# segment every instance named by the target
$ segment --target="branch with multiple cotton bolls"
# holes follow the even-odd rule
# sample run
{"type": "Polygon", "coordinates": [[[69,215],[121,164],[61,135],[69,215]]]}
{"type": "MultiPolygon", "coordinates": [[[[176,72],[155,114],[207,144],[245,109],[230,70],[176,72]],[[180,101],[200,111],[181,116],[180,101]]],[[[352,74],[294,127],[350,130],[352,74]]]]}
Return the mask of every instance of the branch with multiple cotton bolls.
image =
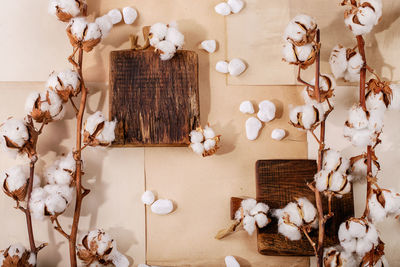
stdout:
{"type": "Polygon", "coordinates": [[[154,48],[156,52],[160,54],[160,59],[165,61],[172,59],[178,50],[182,49],[185,40],[183,34],[179,31],[178,26],[176,22],[173,22],[169,24],[160,23],[156,23],[150,27],[148,38],[149,40],[149,44],[154,48]]]}
{"type": "Polygon", "coordinates": [[[254,199],[249,198],[249,199],[242,200],[239,209],[235,213],[235,220],[230,224],[228,228],[220,230],[215,237],[217,239],[221,239],[229,235],[234,232],[242,226],[245,231],[251,236],[257,228],[263,228],[269,224],[271,220],[267,216],[270,209],[268,205],[262,202],[258,202],[254,199]]]}
{"type": "Polygon", "coordinates": [[[190,143],[191,141],[190,147],[192,151],[199,155],[201,155],[204,157],[210,156],[215,154],[220,147],[219,148],[219,144],[221,137],[221,135],[216,135],[214,131],[210,126],[210,124],[206,125],[204,129],[202,127],[198,127],[196,130],[192,130],[190,134],[190,143]]]}

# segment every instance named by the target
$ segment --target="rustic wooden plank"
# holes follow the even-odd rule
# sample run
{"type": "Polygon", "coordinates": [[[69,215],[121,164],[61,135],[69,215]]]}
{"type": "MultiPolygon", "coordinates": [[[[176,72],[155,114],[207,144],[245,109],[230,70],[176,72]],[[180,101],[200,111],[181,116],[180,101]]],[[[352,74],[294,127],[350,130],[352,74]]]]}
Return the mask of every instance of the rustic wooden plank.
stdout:
{"type": "MultiPolygon", "coordinates": [[[[256,173],[257,201],[267,203],[271,209],[283,208],[288,203],[295,200],[296,197],[307,197],[310,201],[315,202],[315,198],[314,194],[306,185],[306,181],[312,181],[317,169],[315,160],[259,160],[256,164],[256,173]]],[[[283,235],[278,234],[277,225],[277,220],[273,217],[271,222],[267,227],[258,230],[257,237],[257,241],[258,249],[261,254],[278,256],[282,255],[289,256],[310,256],[314,255],[313,249],[305,237],[298,241],[294,241],[286,240],[283,235]]],[[[332,202],[332,209],[335,214],[326,224],[325,246],[330,246],[338,243],[337,234],[338,229],[341,223],[348,218],[354,215],[353,193],[352,192],[339,199],[334,198],[332,202]]],[[[232,197],[231,200],[231,218],[233,219],[235,211],[240,207],[241,198],[232,197]]],[[[323,196],[323,204],[324,212],[327,213],[328,208],[327,203],[327,199],[323,196]]],[[[318,231],[315,230],[310,233],[311,238],[317,240],[318,231]]]]}
{"type": "Polygon", "coordinates": [[[152,49],[142,51],[124,50],[111,52],[110,59],[110,118],[117,119],[116,139],[113,145],[118,146],[185,146],[190,145],[189,132],[199,126],[200,117],[199,106],[198,65],[198,57],[195,52],[180,50],[170,61],[162,61],[152,49]]]}

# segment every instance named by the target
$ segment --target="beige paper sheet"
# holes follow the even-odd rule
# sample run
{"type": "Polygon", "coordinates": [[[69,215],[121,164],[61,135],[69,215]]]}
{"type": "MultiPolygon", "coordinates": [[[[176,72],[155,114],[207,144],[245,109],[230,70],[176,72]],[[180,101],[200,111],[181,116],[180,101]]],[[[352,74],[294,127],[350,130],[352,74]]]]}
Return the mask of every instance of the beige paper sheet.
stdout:
{"type": "MultiPolygon", "coordinates": [[[[340,0],[323,1],[319,0],[273,0],[269,1],[247,0],[245,9],[241,13],[227,17],[227,54],[229,59],[236,57],[242,58],[248,63],[249,68],[246,74],[238,78],[229,76],[229,84],[236,85],[263,85],[286,84],[295,84],[296,73],[291,66],[281,60],[281,49],[283,42],[282,38],[284,30],[289,20],[299,13],[309,14],[315,17],[321,31],[322,48],[321,53],[321,72],[326,73],[331,73],[328,61],[331,50],[335,45],[340,44],[350,47],[354,47],[356,42],[350,31],[344,25],[343,17],[344,7],[339,6],[340,0]]],[[[400,55],[397,51],[400,44],[398,30],[400,26],[400,2],[395,0],[385,0],[384,4],[382,20],[366,38],[366,46],[367,60],[376,71],[389,80],[400,81],[400,72],[396,65],[400,59],[400,55]]],[[[314,70],[307,70],[308,73],[303,77],[311,78],[314,70]]]]}

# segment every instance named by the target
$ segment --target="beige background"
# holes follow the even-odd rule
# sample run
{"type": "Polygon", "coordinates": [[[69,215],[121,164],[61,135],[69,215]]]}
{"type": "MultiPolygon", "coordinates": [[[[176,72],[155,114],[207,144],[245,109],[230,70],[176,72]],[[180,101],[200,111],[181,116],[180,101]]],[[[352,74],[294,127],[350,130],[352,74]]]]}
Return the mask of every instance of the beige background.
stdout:
{"type": "MultiPolygon", "coordinates": [[[[306,136],[288,125],[288,104],[301,104],[300,89],[293,86],[267,86],[273,84],[293,84],[290,67],[280,61],[280,32],[291,16],[297,12],[300,1],[266,1],[248,0],[244,11],[226,19],[212,11],[218,0],[151,0],[141,1],[119,0],[88,0],[91,16],[99,16],[114,7],[135,6],[140,14],[134,25],[120,25],[90,54],[85,57],[84,75],[90,83],[89,114],[99,109],[107,113],[108,55],[110,51],[128,48],[128,34],[139,33],[141,26],[177,20],[186,38],[185,48],[198,51],[200,62],[200,96],[202,125],[209,122],[222,137],[222,147],[215,157],[203,159],[185,148],[113,148],[99,151],[92,149],[85,150],[86,167],[85,184],[93,190],[85,202],[79,233],[98,227],[103,228],[115,236],[122,252],[128,255],[132,264],[144,263],[174,266],[222,266],[225,255],[235,255],[243,266],[308,266],[308,258],[266,257],[256,253],[256,236],[250,237],[242,231],[221,241],[213,240],[214,234],[229,222],[229,200],[231,196],[255,196],[254,164],[257,159],[288,158],[307,158],[306,136]],[[251,100],[255,105],[265,99],[271,100],[278,106],[277,119],[264,126],[259,138],[252,143],[245,138],[244,125],[248,116],[240,113],[237,108],[242,100],[251,100]],[[154,215],[140,203],[140,195],[146,189],[157,191],[159,197],[173,199],[177,208],[175,212],[166,216],[154,215]],[[249,69],[239,78],[228,78],[214,71],[217,60],[239,57],[249,63],[249,69]],[[206,39],[217,39],[220,48],[217,53],[209,55],[197,49],[197,44],[206,39]],[[289,136],[282,142],[273,141],[268,137],[276,126],[286,129],[289,136]],[[277,9],[285,15],[276,16],[277,9]]],[[[0,32],[3,36],[0,48],[3,64],[0,73],[0,121],[11,115],[21,117],[26,96],[32,91],[43,89],[43,83],[51,71],[69,67],[66,58],[71,51],[64,29],[65,25],[47,14],[47,0],[21,0],[8,2],[0,11],[0,32]]],[[[39,169],[50,163],[55,156],[68,151],[73,143],[74,122],[71,110],[66,120],[49,125],[39,143],[40,160],[39,169]]],[[[40,266],[68,266],[66,241],[45,222],[35,222],[36,240],[51,243],[40,255],[40,266]]],[[[0,198],[0,208],[5,219],[0,220],[0,247],[6,247],[9,243],[19,241],[27,245],[25,225],[23,215],[12,208],[14,203],[3,194],[0,198]]],[[[395,66],[397,54],[393,34],[397,20],[393,20],[378,32],[383,40],[375,49],[385,54],[385,60],[395,66]]],[[[343,24],[338,18],[340,8],[334,5],[332,14],[325,7],[326,1],[306,0],[315,5],[312,11],[324,26],[335,21],[340,28],[343,24]],[[326,11],[321,15],[316,13],[317,6],[326,11]]],[[[0,169],[12,167],[16,162],[0,154],[0,169]]],[[[399,6],[394,1],[388,1],[385,12],[394,12],[399,6]]],[[[65,225],[70,225],[72,212],[70,208],[61,221],[65,225]]],[[[397,239],[391,243],[387,235],[384,240],[390,242],[389,252],[394,251],[397,239]]]]}

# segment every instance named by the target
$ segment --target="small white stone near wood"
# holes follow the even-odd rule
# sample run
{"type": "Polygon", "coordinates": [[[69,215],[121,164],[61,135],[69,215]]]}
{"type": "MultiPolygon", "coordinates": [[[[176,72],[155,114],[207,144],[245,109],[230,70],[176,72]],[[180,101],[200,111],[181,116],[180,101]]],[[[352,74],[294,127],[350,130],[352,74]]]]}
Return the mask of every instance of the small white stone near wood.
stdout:
{"type": "Polygon", "coordinates": [[[137,12],[134,8],[130,7],[124,7],[123,10],[123,17],[125,24],[133,24],[137,17],[137,12]]]}
{"type": "Polygon", "coordinates": [[[257,139],[259,132],[262,126],[262,124],[257,118],[253,117],[250,117],[246,122],[246,135],[248,140],[253,140],[257,139]]]}
{"type": "Polygon", "coordinates": [[[203,40],[205,41],[201,42],[201,48],[203,49],[209,53],[214,53],[216,50],[217,44],[215,40],[203,40]]]}
{"type": "Polygon", "coordinates": [[[242,60],[238,58],[234,58],[229,62],[228,69],[231,76],[238,76],[242,74],[246,69],[246,65],[242,60]]]}
{"type": "Polygon", "coordinates": [[[142,202],[146,205],[150,205],[154,202],[155,198],[154,193],[151,191],[148,190],[144,192],[141,197],[142,202]]]}
{"type": "Polygon", "coordinates": [[[245,113],[249,114],[253,114],[255,112],[254,109],[253,105],[250,101],[246,100],[247,101],[243,101],[240,105],[239,109],[242,113],[247,114],[245,113]]]}
{"type": "Polygon", "coordinates": [[[244,6],[244,2],[241,0],[228,0],[227,4],[230,6],[231,10],[233,13],[237,13],[241,11],[242,10],[244,6]]]}
{"type": "Polygon", "coordinates": [[[216,70],[221,73],[224,73],[225,74],[229,72],[228,67],[228,62],[221,60],[216,63],[216,70]]]}
{"type": "Polygon", "coordinates": [[[278,141],[282,140],[285,136],[286,134],[285,130],[281,129],[274,129],[271,134],[271,138],[278,141]]]}
{"type": "Polygon", "coordinates": [[[215,12],[221,15],[226,16],[230,14],[231,12],[231,8],[227,3],[223,2],[215,6],[215,12]]]}
{"type": "Polygon", "coordinates": [[[263,100],[259,105],[259,111],[257,114],[258,118],[262,121],[264,122],[268,122],[274,119],[275,117],[276,109],[275,104],[270,101],[266,100],[263,100]]]}
{"type": "Polygon", "coordinates": [[[173,210],[173,204],[171,200],[167,199],[160,199],[156,201],[151,205],[151,210],[153,213],[161,215],[165,215],[171,213],[173,210]]]}

